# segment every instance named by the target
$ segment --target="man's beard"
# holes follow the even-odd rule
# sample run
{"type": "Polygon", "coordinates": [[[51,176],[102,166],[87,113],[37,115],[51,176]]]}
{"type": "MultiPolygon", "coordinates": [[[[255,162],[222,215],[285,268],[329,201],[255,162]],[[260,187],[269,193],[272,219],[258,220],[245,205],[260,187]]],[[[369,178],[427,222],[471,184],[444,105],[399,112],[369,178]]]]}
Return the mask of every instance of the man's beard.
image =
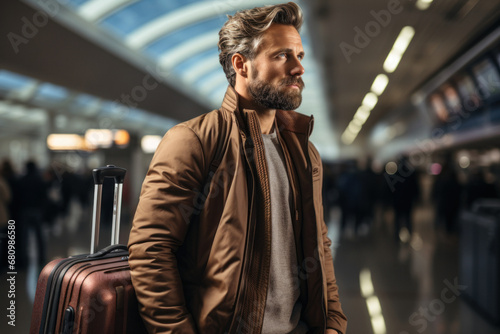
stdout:
{"type": "Polygon", "coordinates": [[[300,77],[288,77],[280,81],[277,85],[257,79],[258,72],[256,71],[252,74],[252,79],[248,86],[248,91],[255,103],[260,106],[265,108],[285,110],[294,110],[300,106],[302,99],[301,93],[305,85],[300,77]],[[298,85],[299,90],[292,89],[290,90],[286,87],[289,85],[298,85]]]}

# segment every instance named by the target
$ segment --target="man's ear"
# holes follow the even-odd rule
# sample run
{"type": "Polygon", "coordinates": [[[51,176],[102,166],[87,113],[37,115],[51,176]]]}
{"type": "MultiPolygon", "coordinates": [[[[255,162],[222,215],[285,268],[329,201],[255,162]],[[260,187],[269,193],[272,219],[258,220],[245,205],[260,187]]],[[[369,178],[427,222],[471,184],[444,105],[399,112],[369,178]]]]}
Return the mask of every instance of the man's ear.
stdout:
{"type": "Polygon", "coordinates": [[[231,59],[233,67],[236,73],[237,74],[243,77],[247,78],[249,69],[248,66],[248,62],[247,58],[242,55],[238,53],[234,53],[231,59]]]}

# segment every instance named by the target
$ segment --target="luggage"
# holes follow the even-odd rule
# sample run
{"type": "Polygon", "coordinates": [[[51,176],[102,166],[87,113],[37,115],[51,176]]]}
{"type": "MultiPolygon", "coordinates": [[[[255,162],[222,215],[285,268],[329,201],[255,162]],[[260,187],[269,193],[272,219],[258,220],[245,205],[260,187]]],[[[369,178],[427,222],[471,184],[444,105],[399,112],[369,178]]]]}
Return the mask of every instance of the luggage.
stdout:
{"type": "Polygon", "coordinates": [[[126,170],[111,165],[93,170],[95,186],[92,231],[91,249],[90,253],[53,261],[46,265],[42,271],[38,280],[30,330],[30,334],[37,334],[104,333],[108,334],[137,333],[147,333],[138,310],[138,304],[131,281],[128,263],[128,252],[126,246],[118,244],[122,189],[126,170]],[[98,246],[100,221],[102,189],[103,182],[106,177],[111,177],[115,179],[115,185],[111,245],[95,253],[98,246]]]}

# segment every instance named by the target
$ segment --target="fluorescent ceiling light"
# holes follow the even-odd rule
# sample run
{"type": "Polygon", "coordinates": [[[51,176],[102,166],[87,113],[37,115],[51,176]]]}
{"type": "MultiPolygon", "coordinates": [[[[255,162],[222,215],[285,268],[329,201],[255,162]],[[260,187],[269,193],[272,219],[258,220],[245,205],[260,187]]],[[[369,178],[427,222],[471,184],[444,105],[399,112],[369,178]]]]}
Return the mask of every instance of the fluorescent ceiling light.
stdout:
{"type": "Polygon", "coordinates": [[[354,134],[358,134],[362,127],[362,125],[361,125],[353,120],[353,121],[350,122],[347,128],[350,132],[354,134]]]}
{"type": "Polygon", "coordinates": [[[381,312],[381,307],[380,302],[377,296],[373,295],[371,296],[369,296],[366,300],[367,307],[370,315],[373,317],[380,314],[381,312]]]}
{"type": "Polygon", "coordinates": [[[405,26],[401,31],[396,40],[393,47],[389,53],[385,61],[383,66],[385,71],[389,73],[394,72],[398,65],[402,57],[413,37],[415,33],[414,27],[409,26],[405,26]]]}
{"type": "Polygon", "coordinates": [[[75,134],[50,134],[47,138],[47,145],[50,150],[82,150],[86,149],[83,137],[79,135],[75,134]]]}
{"type": "Polygon", "coordinates": [[[350,132],[346,130],[342,135],[341,138],[342,142],[346,145],[350,145],[353,142],[357,135],[353,134],[350,132]]]}
{"type": "Polygon", "coordinates": [[[402,54],[395,52],[391,50],[383,65],[384,70],[388,73],[390,73],[394,72],[398,65],[402,57],[402,54]]]}
{"type": "Polygon", "coordinates": [[[432,4],[433,0],[418,0],[415,5],[419,10],[424,10],[428,9],[431,4],[432,4]]]}
{"type": "Polygon", "coordinates": [[[366,94],[362,102],[362,105],[366,107],[370,110],[371,110],[374,108],[378,101],[378,97],[374,93],[370,92],[366,94]]]}
{"type": "Polygon", "coordinates": [[[359,120],[363,125],[369,117],[370,115],[370,109],[363,105],[357,109],[357,110],[353,118],[359,120]]]}
{"type": "Polygon", "coordinates": [[[375,79],[371,87],[371,91],[377,95],[380,96],[384,91],[389,81],[388,77],[384,74],[379,74],[375,79]]]}
{"type": "Polygon", "coordinates": [[[374,333],[375,334],[385,334],[387,333],[385,323],[385,321],[382,313],[376,315],[371,317],[372,328],[374,333]]]}
{"type": "Polygon", "coordinates": [[[353,118],[350,123],[352,123],[356,126],[361,128],[362,127],[364,123],[360,120],[356,118],[353,118]]]}
{"type": "Polygon", "coordinates": [[[394,44],[393,49],[397,50],[398,51],[402,54],[405,52],[409,44],[415,33],[414,27],[406,26],[404,27],[403,27],[399,35],[394,44]]]}

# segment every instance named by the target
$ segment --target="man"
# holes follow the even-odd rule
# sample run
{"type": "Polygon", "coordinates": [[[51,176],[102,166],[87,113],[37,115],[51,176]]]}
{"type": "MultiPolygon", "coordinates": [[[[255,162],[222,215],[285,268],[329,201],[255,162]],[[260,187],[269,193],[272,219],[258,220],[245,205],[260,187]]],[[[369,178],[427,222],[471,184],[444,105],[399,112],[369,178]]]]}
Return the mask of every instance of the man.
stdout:
{"type": "Polygon", "coordinates": [[[219,33],[220,61],[230,84],[220,109],[181,124],[169,130],[156,152],[145,180],[129,240],[130,262],[133,283],[140,303],[142,316],[150,333],[345,333],[346,319],[340,306],[327,230],[322,216],[321,189],[322,178],[321,161],[316,150],[308,140],[313,124],[312,118],[291,111],[300,105],[304,69],[301,64],[304,52],[298,31],[303,21],[299,6],[291,3],[241,11],[230,17],[219,33]]]}

